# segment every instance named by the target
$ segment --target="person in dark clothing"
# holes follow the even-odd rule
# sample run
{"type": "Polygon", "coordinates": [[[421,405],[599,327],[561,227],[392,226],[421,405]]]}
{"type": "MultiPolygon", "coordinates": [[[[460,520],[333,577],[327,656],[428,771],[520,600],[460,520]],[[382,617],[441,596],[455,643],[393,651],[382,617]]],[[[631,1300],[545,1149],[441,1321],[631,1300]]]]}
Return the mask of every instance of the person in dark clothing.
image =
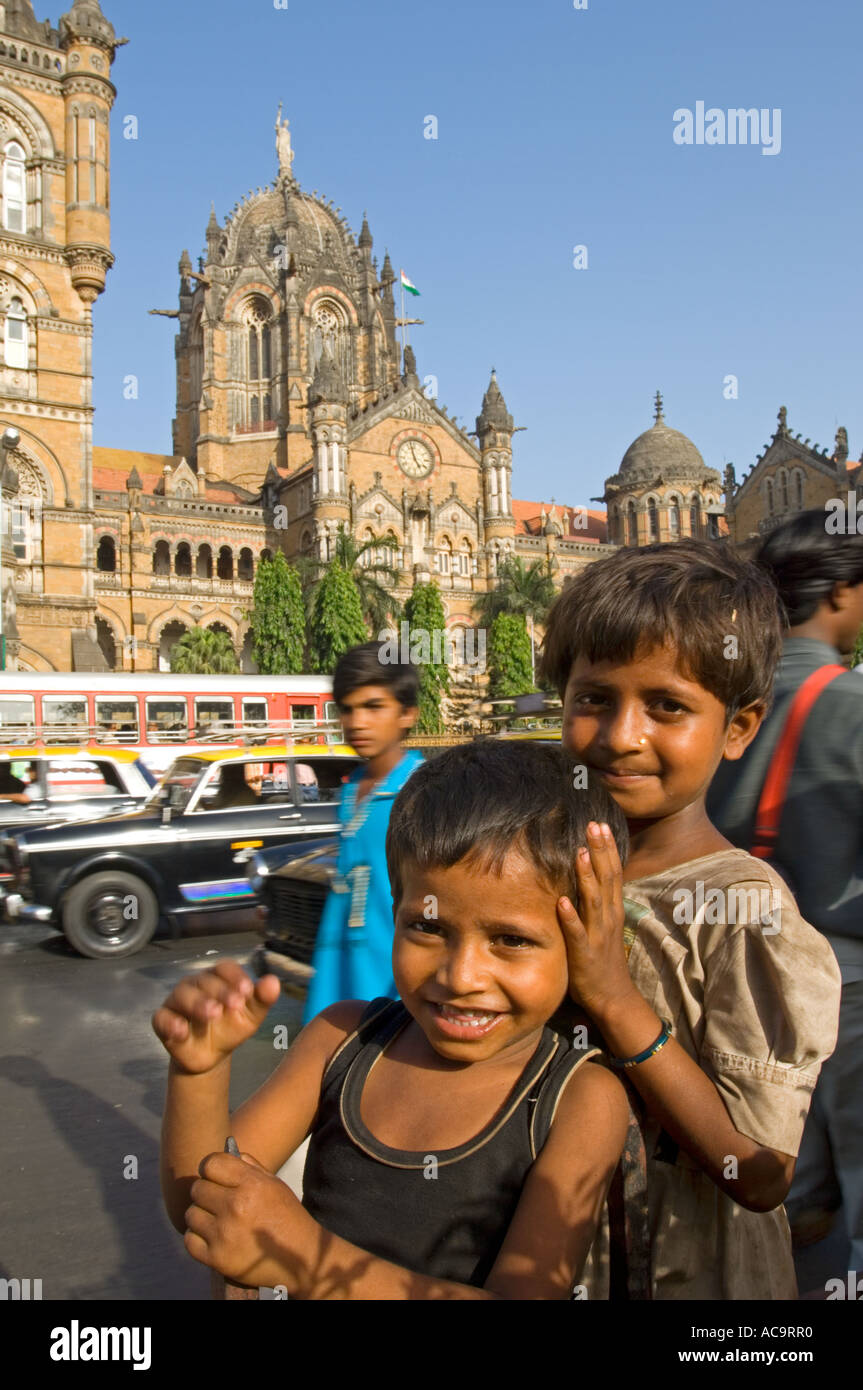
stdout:
{"type": "Polygon", "coordinates": [[[11,772],[11,768],[8,762],[0,763],[0,800],[21,804],[28,804],[30,800],[27,790],[27,784],[11,772]]]}
{"type": "MultiPolygon", "coordinates": [[[[863,678],[851,670],[832,681],[819,695],[806,720],[789,781],[773,858],[795,892],[801,915],[827,937],[841,969],[842,989],[838,1043],[834,1055],[823,1064],[804,1132],[798,1164],[786,1206],[797,1242],[802,1245],[827,1234],[841,1205],[851,1242],[850,1269],[863,1270],[863,678]]],[[[788,629],[775,685],[775,704],[740,761],[721,763],[708,794],[707,807],[711,820],[734,845],[748,849],[753,843],[756,811],[768,768],[797,690],[811,673],[852,653],[863,619],[863,534],[828,535],[825,511],[802,512],[768,535],[756,558],[774,579],[787,613],[788,629]]]]}
{"type": "MultiPolygon", "coordinates": [[[[244,1284],[284,1286],[290,1298],[405,1299],[444,1298],[569,1299],[598,1225],[607,1189],[627,1137],[631,1114],[624,1086],[592,1048],[576,1046],[547,1026],[567,993],[567,956],[558,910],[560,892],[575,893],[575,858],[593,820],[606,822],[607,839],[626,859],[626,822],[597,777],[576,787],[571,762],[555,748],[490,741],[451,749],[418,768],[398,793],[389,820],[386,851],[394,908],[393,970],[401,999],[333,1003],[308,1024],[264,1087],[229,1117],[229,1054],[257,1029],[280,991],[273,975],[253,984],[234,961],[183,981],[153,1017],[153,1027],[172,1057],[162,1149],[163,1194],[169,1214],[193,1258],[244,1284]],[[274,1174],[311,1130],[302,1206],[274,1174]],[[219,1153],[230,1130],[245,1155],[219,1153]]],[[[584,902],[585,930],[594,930],[601,905],[584,902]]],[[[594,870],[603,855],[591,848],[594,870]]]]}

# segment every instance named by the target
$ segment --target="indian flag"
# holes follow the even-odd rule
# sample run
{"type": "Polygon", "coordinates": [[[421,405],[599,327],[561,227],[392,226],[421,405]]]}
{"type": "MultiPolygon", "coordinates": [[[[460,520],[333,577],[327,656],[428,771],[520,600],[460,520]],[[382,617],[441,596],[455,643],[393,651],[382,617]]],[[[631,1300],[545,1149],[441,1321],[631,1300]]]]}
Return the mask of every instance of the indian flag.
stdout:
{"type": "Polygon", "coordinates": [[[403,289],[416,296],[420,296],[420,292],[408,278],[403,270],[400,270],[400,281],[402,289],[403,289]]]}

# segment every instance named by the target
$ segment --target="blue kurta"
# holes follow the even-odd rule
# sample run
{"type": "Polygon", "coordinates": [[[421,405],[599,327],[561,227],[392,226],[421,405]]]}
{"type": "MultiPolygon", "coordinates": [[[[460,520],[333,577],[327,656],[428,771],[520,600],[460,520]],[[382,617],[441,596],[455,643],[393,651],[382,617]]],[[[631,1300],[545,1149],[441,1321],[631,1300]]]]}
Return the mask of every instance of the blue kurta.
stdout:
{"type": "Polygon", "coordinates": [[[357,789],[367,769],[361,767],[344,786],[339,811],[341,835],[337,872],[320,923],[312,963],[315,972],[307,996],[303,1020],[304,1024],[332,1003],[344,999],[372,999],[383,996],[398,998],[392,972],[393,906],[385,854],[385,842],[391,807],[398,792],[424,758],[417,750],[408,750],[386,777],[357,805],[357,789]]]}

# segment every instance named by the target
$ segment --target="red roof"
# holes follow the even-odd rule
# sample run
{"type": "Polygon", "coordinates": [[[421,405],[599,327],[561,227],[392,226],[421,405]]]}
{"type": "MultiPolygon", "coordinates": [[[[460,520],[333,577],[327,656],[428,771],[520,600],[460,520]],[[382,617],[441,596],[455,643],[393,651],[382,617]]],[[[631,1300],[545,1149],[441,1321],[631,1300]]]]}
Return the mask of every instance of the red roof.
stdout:
{"type": "Polygon", "coordinates": [[[558,503],[546,503],[512,499],[512,509],[516,524],[516,534],[539,535],[543,533],[543,507],[563,529],[563,535],[567,538],[589,543],[605,543],[607,539],[607,515],[605,510],[578,509],[558,503]],[[579,526],[574,525],[576,520],[580,522],[579,526]]]}

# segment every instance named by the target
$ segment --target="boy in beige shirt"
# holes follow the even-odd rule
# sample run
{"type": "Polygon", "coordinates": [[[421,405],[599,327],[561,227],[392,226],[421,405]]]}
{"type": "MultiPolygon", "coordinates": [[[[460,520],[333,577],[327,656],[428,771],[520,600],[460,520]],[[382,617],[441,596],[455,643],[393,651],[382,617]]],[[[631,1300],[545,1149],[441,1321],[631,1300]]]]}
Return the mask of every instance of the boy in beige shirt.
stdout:
{"type": "MultiPolygon", "coordinates": [[[[571,994],[590,1016],[645,1103],[653,1297],[659,1299],[777,1299],[797,1297],[785,1200],[815,1080],[836,1043],[840,982],[836,961],[823,936],[803,920],[784,881],[768,864],[731,845],[707,819],[706,791],[721,759],[737,760],[755,735],[770,701],[783,628],[775,589],[759,568],[713,542],[684,541],[621,552],[590,566],[565,589],[550,614],[543,658],[544,674],[563,697],[563,742],[577,765],[600,777],[628,819],[632,848],[624,872],[606,827],[592,826],[576,867],[581,916],[563,899],[558,912],[568,940],[571,994]]],[[[592,1297],[606,1296],[603,1244],[596,1243],[588,1285],[592,1297]]]]}

